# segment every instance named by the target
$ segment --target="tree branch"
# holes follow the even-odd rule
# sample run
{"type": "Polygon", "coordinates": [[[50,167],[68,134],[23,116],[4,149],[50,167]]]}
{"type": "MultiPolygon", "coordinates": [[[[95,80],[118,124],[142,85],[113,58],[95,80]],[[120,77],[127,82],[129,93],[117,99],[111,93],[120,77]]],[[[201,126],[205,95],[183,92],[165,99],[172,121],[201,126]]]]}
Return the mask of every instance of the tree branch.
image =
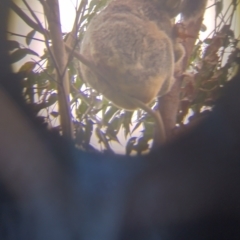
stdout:
{"type": "Polygon", "coordinates": [[[23,20],[26,24],[35,30],[43,34],[44,36],[47,31],[47,30],[42,27],[43,26],[36,23],[19,7],[12,1],[9,1],[10,8],[23,20]]]}
{"type": "Polygon", "coordinates": [[[53,52],[52,54],[54,59],[53,59],[56,65],[57,75],[57,79],[59,107],[60,119],[62,130],[63,136],[69,138],[73,138],[73,127],[71,119],[71,115],[69,103],[70,84],[67,69],[67,56],[62,35],[60,18],[59,5],[58,0],[49,0],[45,3],[49,7],[44,7],[45,14],[49,25],[50,34],[52,42],[52,48],[53,52]],[[49,8],[52,11],[48,11],[49,8]]]}
{"type": "MultiPolygon", "coordinates": [[[[161,115],[163,119],[163,122],[165,127],[167,138],[169,141],[173,136],[173,129],[175,128],[176,124],[177,116],[179,108],[180,100],[179,95],[183,79],[183,76],[179,76],[181,77],[177,77],[174,85],[169,93],[159,99],[160,104],[159,104],[158,108],[161,115]]],[[[190,57],[200,30],[202,23],[204,11],[201,12],[201,13],[196,16],[198,17],[193,17],[189,19],[185,19],[183,20],[183,24],[186,29],[186,36],[191,36],[191,38],[184,39],[183,45],[185,49],[186,53],[182,64],[183,68],[183,72],[186,70],[189,62],[190,57]]]]}

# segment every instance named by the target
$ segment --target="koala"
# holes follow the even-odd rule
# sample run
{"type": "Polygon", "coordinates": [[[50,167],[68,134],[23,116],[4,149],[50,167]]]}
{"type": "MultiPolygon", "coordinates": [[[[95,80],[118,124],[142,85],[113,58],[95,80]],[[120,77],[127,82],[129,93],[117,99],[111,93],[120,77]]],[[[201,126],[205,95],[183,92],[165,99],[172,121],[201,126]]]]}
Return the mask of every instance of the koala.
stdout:
{"type": "Polygon", "coordinates": [[[84,79],[89,85],[102,94],[115,105],[126,110],[134,110],[139,107],[132,99],[136,99],[146,105],[152,102],[157,96],[161,96],[167,93],[171,88],[174,82],[174,72],[175,66],[179,65],[184,56],[184,49],[173,33],[173,23],[172,19],[181,11],[182,0],[174,1],[170,0],[166,1],[162,0],[114,0],[109,3],[107,7],[94,17],[90,23],[87,29],[81,45],[80,53],[95,65],[97,73],[82,63],[80,65],[82,74],[84,79]]]}
{"type": "Polygon", "coordinates": [[[7,6],[8,0],[1,0],[0,5],[0,14],[2,18],[0,25],[0,95],[0,107],[1,111],[0,126],[0,239],[11,240],[27,239],[36,240],[42,239],[47,240],[91,239],[108,240],[152,240],[156,239],[169,240],[183,239],[188,240],[197,239],[213,240],[240,239],[240,161],[240,151],[239,147],[240,137],[240,74],[229,82],[224,95],[205,121],[185,135],[164,147],[151,154],[136,157],[89,153],[74,149],[74,143],[64,142],[61,136],[55,137],[38,123],[32,110],[28,108],[22,96],[22,88],[18,75],[12,73],[10,69],[5,37],[7,20],[7,6]]]}

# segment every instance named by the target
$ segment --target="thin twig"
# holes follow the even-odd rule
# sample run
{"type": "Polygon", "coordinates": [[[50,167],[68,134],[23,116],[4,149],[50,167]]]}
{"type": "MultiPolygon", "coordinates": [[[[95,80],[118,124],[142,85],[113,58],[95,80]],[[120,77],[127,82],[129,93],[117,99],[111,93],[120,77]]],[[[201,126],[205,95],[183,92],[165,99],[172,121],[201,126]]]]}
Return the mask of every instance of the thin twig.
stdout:
{"type": "Polygon", "coordinates": [[[40,28],[41,28],[44,35],[47,40],[48,38],[48,33],[44,28],[36,15],[32,9],[26,1],[27,0],[22,0],[25,5],[31,14],[32,16],[35,20],[40,28]]]}
{"type": "Polygon", "coordinates": [[[16,36],[24,38],[28,38],[29,40],[29,38],[33,40],[35,40],[41,42],[45,42],[45,40],[33,37],[31,37],[24,35],[16,33],[9,31],[7,31],[7,33],[13,36],[16,36]]]}
{"type": "Polygon", "coordinates": [[[59,108],[60,118],[62,129],[63,135],[69,138],[73,138],[73,125],[71,119],[71,115],[69,103],[69,93],[70,91],[68,74],[67,69],[67,57],[63,39],[62,35],[60,18],[59,5],[58,0],[49,0],[45,3],[44,1],[40,0],[43,5],[46,17],[47,17],[52,43],[53,57],[53,61],[55,62],[58,79],[58,92],[59,108]],[[51,11],[48,10],[51,9],[51,11]]]}
{"type": "Polygon", "coordinates": [[[19,7],[12,1],[9,1],[10,7],[26,24],[35,30],[43,34],[44,35],[47,30],[41,27],[36,23],[19,7]]]}

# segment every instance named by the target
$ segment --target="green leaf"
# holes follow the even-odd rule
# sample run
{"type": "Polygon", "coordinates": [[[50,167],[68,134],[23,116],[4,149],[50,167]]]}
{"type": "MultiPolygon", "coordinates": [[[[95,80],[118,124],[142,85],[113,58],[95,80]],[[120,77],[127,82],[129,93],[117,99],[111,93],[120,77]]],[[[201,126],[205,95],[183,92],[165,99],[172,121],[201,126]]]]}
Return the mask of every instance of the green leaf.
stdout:
{"type": "Polygon", "coordinates": [[[52,93],[48,99],[48,102],[47,107],[48,107],[54,104],[58,99],[58,97],[56,93],[52,93]]]}
{"type": "MultiPolygon", "coordinates": [[[[40,104],[32,104],[32,106],[31,106],[34,111],[38,112],[43,109],[45,108],[45,109],[49,107],[55,103],[58,99],[57,95],[56,93],[52,93],[49,97],[47,101],[39,103],[40,104]]],[[[53,112],[54,113],[50,115],[52,115],[56,114],[53,112]]],[[[30,91],[31,91],[30,87],[29,90],[30,91]]]]}
{"type": "Polygon", "coordinates": [[[126,147],[126,155],[130,155],[133,150],[135,150],[135,145],[137,138],[135,137],[131,137],[128,141],[126,147]]]}
{"type": "Polygon", "coordinates": [[[138,139],[138,143],[135,147],[136,152],[137,150],[138,155],[139,155],[143,152],[149,150],[149,146],[148,141],[150,139],[148,139],[143,136],[144,137],[142,137],[138,139]]]}
{"type": "Polygon", "coordinates": [[[99,143],[103,142],[103,143],[108,150],[110,148],[109,145],[108,141],[104,133],[97,127],[95,131],[97,136],[99,140],[99,143]]]}
{"type": "Polygon", "coordinates": [[[29,32],[26,37],[26,44],[29,46],[31,43],[36,32],[36,30],[33,30],[29,32]]]}
{"type": "Polygon", "coordinates": [[[8,40],[7,42],[7,46],[9,51],[14,51],[12,50],[16,49],[20,48],[20,46],[19,42],[11,40],[8,40]]]}
{"type": "Polygon", "coordinates": [[[108,124],[112,126],[112,127],[116,132],[117,133],[118,133],[123,122],[124,117],[122,114],[120,117],[116,117],[108,124]]]}
{"type": "Polygon", "coordinates": [[[36,52],[30,49],[24,48],[23,49],[19,49],[10,54],[10,63],[12,64],[19,61],[19,60],[23,59],[26,55],[30,54],[32,55],[39,56],[36,52]]]}
{"type": "Polygon", "coordinates": [[[22,49],[26,51],[26,54],[38,56],[39,58],[39,54],[36,52],[30,49],[26,48],[24,49],[22,49]]]}
{"type": "Polygon", "coordinates": [[[103,123],[104,125],[108,125],[109,123],[109,122],[113,116],[119,109],[117,107],[113,106],[111,106],[105,113],[103,117],[103,123]]]}
{"type": "Polygon", "coordinates": [[[30,61],[26,62],[21,66],[21,67],[18,72],[21,73],[28,73],[32,72],[36,65],[36,62],[30,61]]]}
{"type": "Polygon", "coordinates": [[[15,51],[9,56],[10,58],[10,62],[11,64],[17,62],[22,59],[27,55],[26,51],[23,51],[23,49],[20,49],[15,51]]]}
{"type": "Polygon", "coordinates": [[[75,84],[74,82],[74,87],[75,85],[76,89],[80,89],[82,87],[83,83],[84,82],[80,79],[82,78],[79,78],[79,75],[76,79],[75,84]]]}
{"type": "Polygon", "coordinates": [[[132,133],[137,130],[142,123],[142,121],[138,121],[134,128],[133,129],[131,133],[132,133]]]}
{"type": "Polygon", "coordinates": [[[132,117],[134,112],[126,111],[124,114],[123,126],[124,130],[124,135],[126,139],[127,136],[130,132],[130,128],[132,117]]]}
{"type": "Polygon", "coordinates": [[[55,116],[55,118],[59,116],[59,112],[53,111],[50,113],[54,118],[55,116]]]}
{"type": "Polygon", "coordinates": [[[88,106],[83,100],[77,109],[77,115],[79,118],[87,111],[88,107],[88,106]]]}
{"type": "Polygon", "coordinates": [[[114,129],[112,125],[109,125],[106,131],[106,135],[110,138],[110,140],[116,141],[116,142],[120,143],[118,138],[117,135],[118,132],[114,129]]]}

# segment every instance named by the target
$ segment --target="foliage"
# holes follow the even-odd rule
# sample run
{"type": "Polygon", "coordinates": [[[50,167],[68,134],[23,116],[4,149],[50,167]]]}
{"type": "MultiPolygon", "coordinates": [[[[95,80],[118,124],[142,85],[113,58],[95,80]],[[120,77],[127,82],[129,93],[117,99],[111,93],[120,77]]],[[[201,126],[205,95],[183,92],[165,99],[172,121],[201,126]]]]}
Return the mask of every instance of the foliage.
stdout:
{"type": "MultiPolygon", "coordinates": [[[[106,100],[98,93],[85,84],[80,72],[79,63],[75,58],[69,58],[67,69],[70,81],[70,97],[71,118],[74,128],[74,140],[77,147],[89,151],[98,151],[99,149],[106,152],[115,152],[113,146],[120,146],[124,138],[126,146],[126,154],[130,154],[134,152],[141,154],[149,150],[153,136],[154,123],[152,118],[147,114],[141,110],[130,112],[119,109],[106,100]],[[94,139],[97,144],[93,145],[94,139]]],[[[233,11],[229,14],[223,11],[223,5],[218,3],[212,6],[216,8],[215,30],[209,37],[203,41],[198,40],[194,49],[184,81],[180,95],[181,99],[181,103],[177,119],[179,129],[183,128],[191,111],[192,116],[188,119],[191,123],[205,112],[213,107],[216,100],[219,96],[223,87],[229,79],[234,68],[240,62],[238,43],[232,28],[232,22],[236,13],[237,1],[232,1],[227,11],[233,11]]],[[[43,55],[39,57],[39,61],[32,61],[24,62],[19,71],[22,77],[23,94],[26,100],[37,114],[44,117],[50,128],[57,128],[60,132],[57,90],[57,84],[60,84],[56,80],[55,63],[49,50],[49,39],[45,39],[46,43],[46,48],[43,55]]],[[[78,49],[86,28],[93,16],[107,4],[108,0],[98,0],[86,1],[81,2],[77,11],[77,23],[78,29],[74,46],[78,49]]],[[[11,62],[14,63],[24,58],[27,54],[38,55],[31,47],[31,41],[34,37],[37,30],[32,28],[25,37],[25,44],[24,48],[17,40],[9,40],[9,47],[11,62]]],[[[66,42],[70,33],[63,33],[63,38],[66,42]]],[[[26,21],[24,22],[30,26],[34,25],[26,21]]]]}
{"type": "Polygon", "coordinates": [[[180,127],[182,128],[190,111],[192,116],[188,118],[189,122],[194,121],[202,117],[205,113],[213,108],[216,101],[221,94],[222,90],[225,85],[237,71],[238,66],[240,63],[240,57],[239,40],[235,35],[234,29],[232,28],[237,6],[237,1],[229,1],[230,3],[225,12],[223,12],[223,5],[224,1],[218,1],[215,6],[216,10],[215,25],[214,31],[203,41],[199,40],[196,44],[190,60],[188,72],[186,75],[180,96],[181,98],[181,103],[177,120],[180,127]]]}

